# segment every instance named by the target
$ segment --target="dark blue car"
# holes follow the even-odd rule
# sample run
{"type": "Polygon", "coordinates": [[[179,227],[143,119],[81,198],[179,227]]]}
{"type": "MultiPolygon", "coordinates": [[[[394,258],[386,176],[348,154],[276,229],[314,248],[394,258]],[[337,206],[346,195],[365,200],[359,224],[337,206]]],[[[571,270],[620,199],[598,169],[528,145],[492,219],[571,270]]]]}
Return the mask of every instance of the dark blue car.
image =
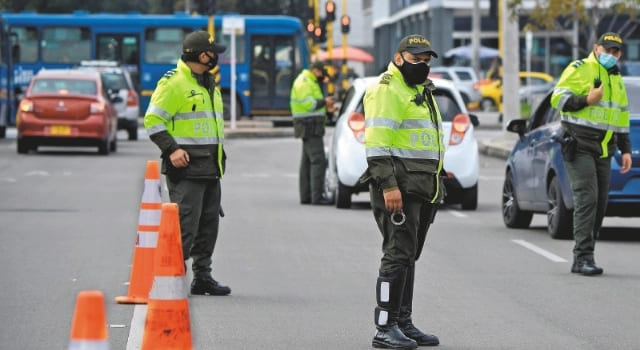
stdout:
{"type": "MultiPolygon", "coordinates": [[[[572,219],[573,199],[568,177],[562,159],[560,144],[556,141],[557,135],[561,135],[560,113],[550,105],[551,93],[550,91],[529,119],[515,119],[508,122],[507,130],[518,134],[519,138],[514,147],[507,162],[502,198],[502,213],[505,226],[512,228],[528,228],[534,213],[547,214],[548,230],[552,238],[572,238],[572,219]]],[[[625,174],[620,174],[621,156],[619,149],[612,158],[611,179],[608,204],[606,215],[627,217],[640,216],[640,98],[640,77],[624,77],[631,115],[632,169],[625,174]]]]}

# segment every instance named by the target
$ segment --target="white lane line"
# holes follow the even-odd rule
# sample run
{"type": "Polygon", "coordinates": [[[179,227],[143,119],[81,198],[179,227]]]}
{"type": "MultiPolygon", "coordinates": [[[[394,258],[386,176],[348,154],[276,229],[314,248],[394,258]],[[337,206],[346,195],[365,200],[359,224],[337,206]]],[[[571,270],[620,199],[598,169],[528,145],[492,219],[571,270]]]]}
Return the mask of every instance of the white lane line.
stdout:
{"type": "Polygon", "coordinates": [[[468,216],[468,215],[456,210],[454,210],[448,209],[447,212],[456,217],[461,218],[467,218],[468,216]]]}
{"type": "Polygon", "coordinates": [[[134,310],[133,317],[131,321],[131,325],[129,335],[126,346],[126,350],[137,350],[141,348],[142,342],[142,338],[144,330],[147,310],[147,305],[141,304],[143,305],[135,305],[134,310]]]}
{"type": "Polygon", "coordinates": [[[514,243],[522,246],[554,262],[567,262],[567,260],[537,246],[524,240],[514,239],[511,241],[514,243]]]}

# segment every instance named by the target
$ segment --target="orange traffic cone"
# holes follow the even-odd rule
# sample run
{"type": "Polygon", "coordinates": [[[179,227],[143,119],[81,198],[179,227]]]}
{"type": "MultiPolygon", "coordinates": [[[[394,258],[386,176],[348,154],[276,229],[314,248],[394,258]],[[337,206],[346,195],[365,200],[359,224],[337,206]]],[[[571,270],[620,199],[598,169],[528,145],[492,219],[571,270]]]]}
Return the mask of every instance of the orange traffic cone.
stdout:
{"type": "Polygon", "coordinates": [[[77,296],[75,309],[72,322],[69,345],[68,350],[109,350],[107,325],[106,321],[104,297],[101,291],[92,291],[81,291],[77,296]]]}
{"type": "Polygon", "coordinates": [[[164,203],[162,207],[162,213],[158,241],[154,259],[154,278],[148,301],[144,332],[141,349],[185,350],[192,349],[192,343],[184,264],[183,258],[178,207],[176,203],[164,203]]]}
{"type": "Polygon", "coordinates": [[[152,160],[148,160],[146,168],[144,186],[140,208],[137,233],[136,244],[133,255],[133,261],[128,292],[127,296],[120,296],[115,298],[116,302],[121,303],[133,303],[137,304],[146,303],[153,280],[153,256],[156,249],[162,206],[160,179],[160,174],[158,161],[152,160]]]}

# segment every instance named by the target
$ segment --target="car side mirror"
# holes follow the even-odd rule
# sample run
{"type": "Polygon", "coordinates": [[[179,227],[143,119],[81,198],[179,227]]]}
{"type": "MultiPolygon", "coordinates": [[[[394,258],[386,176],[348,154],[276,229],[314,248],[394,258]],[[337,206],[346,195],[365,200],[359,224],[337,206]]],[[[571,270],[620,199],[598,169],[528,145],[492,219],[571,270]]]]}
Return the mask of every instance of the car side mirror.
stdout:
{"type": "Polygon", "coordinates": [[[479,126],[479,118],[474,114],[468,114],[469,117],[473,126],[475,127],[479,126]]]}
{"type": "Polygon", "coordinates": [[[527,123],[527,119],[513,119],[508,122],[506,129],[508,131],[517,133],[520,137],[521,138],[523,137],[525,132],[526,132],[527,123]]]}

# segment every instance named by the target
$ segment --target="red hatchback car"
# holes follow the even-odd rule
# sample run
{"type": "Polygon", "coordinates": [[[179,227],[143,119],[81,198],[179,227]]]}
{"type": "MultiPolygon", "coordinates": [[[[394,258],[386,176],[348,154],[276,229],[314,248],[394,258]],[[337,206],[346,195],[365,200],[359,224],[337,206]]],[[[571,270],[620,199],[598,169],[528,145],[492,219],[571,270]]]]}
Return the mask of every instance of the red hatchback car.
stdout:
{"type": "Polygon", "coordinates": [[[37,146],[97,146],[99,153],[105,155],[117,149],[117,113],[112,104],[116,102],[121,98],[115,94],[110,97],[99,73],[94,71],[69,69],[53,69],[51,70],[42,70],[34,76],[19,106],[17,114],[17,153],[26,153],[30,150],[37,150],[37,146]]]}

